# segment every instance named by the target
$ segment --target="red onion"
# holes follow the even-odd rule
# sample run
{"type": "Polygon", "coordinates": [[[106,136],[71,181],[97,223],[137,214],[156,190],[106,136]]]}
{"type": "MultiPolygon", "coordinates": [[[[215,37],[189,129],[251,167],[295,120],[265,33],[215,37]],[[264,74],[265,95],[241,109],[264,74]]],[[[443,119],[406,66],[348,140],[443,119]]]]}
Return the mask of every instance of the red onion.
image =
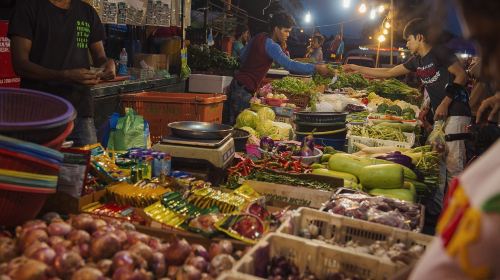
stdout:
{"type": "Polygon", "coordinates": [[[91,233],[95,230],[94,226],[95,226],[93,222],[94,220],[92,216],[88,214],[81,214],[72,218],[72,226],[76,229],[84,230],[90,233],[91,233]]]}
{"type": "Polygon", "coordinates": [[[67,251],[68,251],[69,248],[66,246],[65,245],[66,242],[72,243],[70,241],[66,240],[65,241],[58,243],[52,246],[56,253],[56,255],[61,255],[67,251]]]}
{"type": "Polygon", "coordinates": [[[4,237],[8,238],[12,238],[14,236],[8,231],[4,230],[0,230],[0,238],[4,238],[4,237]]]}
{"type": "Polygon", "coordinates": [[[121,229],[128,231],[134,231],[136,230],[135,226],[132,223],[128,222],[123,222],[121,225],[121,229]]]}
{"type": "Polygon", "coordinates": [[[73,251],[77,253],[84,258],[84,259],[89,257],[90,249],[90,247],[88,243],[81,243],[83,244],[78,244],[74,245],[71,249],[71,251],[73,251]]]}
{"type": "Polygon", "coordinates": [[[198,270],[202,272],[206,272],[208,268],[208,264],[209,264],[203,257],[199,256],[194,256],[196,257],[191,257],[187,259],[186,263],[187,265],[191,265],[198,269],[198,270]]]}
{"type": "Polygon", "coordinates": [[[149,273],[143,270],[135,270],[131,276],[127,279],[132,280],[148,280],[152,279],[152,275],[149,273]]]}
{"type": "Polygon", "coordinates": [[[89,267],[84,267],[75,272],[71,278],[71,280],[103,280],[105,279],[101,271],[97,269],[89,267]]]}
{"type": "Polygon", "coordinates": [[[232,243],[228,240],[221,240],[219,243],[220,247],[221,245],[222,253],[231,255],[233,252],[233,247],[232,243]]]}
{"type": "Polygon", "coordinates": [[[161,245],[161,240],[157,238],[151,237],[147,244],[152,250],[156,251],[160,250],[162,243],[161,245]]]}
{"type": "Polygon", "coordinates": [[[201,280],[214,280],[213,276],[212,278],[208,273],[202,273],[201,276],[201,280]]]}
{"type": "Polygon", "coordinates": [[[191,247],[192,253],[193,251],[194,256],[199,256],[203,257],[206,261],[209,261],[210,259],[209,253],[207,251],[205,247],[199,244],[192,244],[191,247]]]}
{"type": "Polygon", "coordinates": [[[34,229],[27,232],[21,237],[20,242],[20,246],[21,250],[23,250],[29,246],[31,244],[37,241],[42,242],[48,242],[48,236],[47,232],[43,229],[34,229]]]}
{"type": "Polygon", "coordinates": [[[177,272],[180,268],[179,266],[175,266],[171,265],[173,266],[168,266],[167,271],[167,278],[171,279],[175,279],[176,277],[177,272]]]}
{"type": "Polygon", "coordinates": [[[71,241],[73,244],[77,245],[85,243],[89,243],[91,238],[89,233],[83,230],[73,230],[68,234],[67,239],[71,241]]]}
{"type": "Polygon", "coordinates": [[[212,277],[216,277],[226,270],[230,270],[233,266],[235,262],[234,258],[230,255],[226,254],[220,254],[212,259],[209,268],[209,272],[212,277]]]}
{"type": "Polygon", "coordinates": [[[121,251],[117,253],[113,256],[112,263],[112,268],[115,272],[118,269],[123,267],[129,270],[133,270],[135,267],[135,262],[131,252],[127,251],[121,251]]]}
{"type": "Polygon", "coordinates": [[[64,222],[53,222],[48,226],[47,231],[50,236],[65,236],[70,232],[72,228],[71,225],[68,224],[64,222]]]}
{"type": "Polygon", "coordinates": [[[176,276],[176,280],[201,280],[201,272],[193,266],[189,265],[185,265],[178,269],[176,276]]]}
{"type": "Polygon", "coordinates": [[[155,252],[154,254],[153,252],[152,258],[149,264],[151,264],[149,266],[150,270],[154,273],[155,277],[156,278],[160,278],[164,276],[165,276],[167,268],[166,265],[165,259],[163,254],[159,252],[155,252]]]}
{"type": "Polygon", "coordinates": [[[49,246],[47,243],[43,242],[36,241],[28,246],[23,252],[24,255],[28,257],[30,257],[30,255],[34,254],[38,249],[43,248],[49,248],[49,246]]]}
{"type": "Polygon", "coordinates": [[[70,251],[60,254],[62,255],[57,255],[54,261],[54,267],[57,275],[64,279],[68,278],[72,275],[79,269],[84,266],[85,262],[84,261],[79,254],[75,252],[70,251]]]}
{"type": "Polygon", "coordinates": [[[18,254],[17,248],[14,240],[10,238],[6,237],[0,237],[0,263],[7,262],[16,257],[18,254]]]}
{"type": "Polygon", "coordinates": [[[185,239],[179,240],[178,240],[176,236],[175,238],[166,249],[163,253],[165,257],[165,259],[168,265],[182,265],[190,254],[191,252],[191,248],[189,244],[185,239]]]}
{"type": "Polygon", "coordinates": [[[102,219],[94,219],[93,223],[92,228],[95,228],[97,230],[100,228],[108,225],[106,221],[102,219]]]}
{"type": "Polygon", "coordinates": [[[42,262],[36,260],[30,259],[23,257],[18,258],[14,259],[9,263],[8,268],[8,275],[13,279],[35,279],[33,280],[42,279],[47,279],[48,273],[48,266],[42,262]]]}
{"type": "Polygon", "coordinates": [[[221,254],[222,252],[222,248],[219,243],[212,243],[209,248],[208,252],[209,256],[210,261],[211,260],[216,256],[221,254]]]}
{"type": "Polygon", "coordinates": [[[115,234],[122,245],[126,243],[128,241],[128,237],[126,232],[122,230],[118,229],[113,232],[115,234]]]}
{"type": "Polygon", "coordinates": [[[110,275],[113,261],[108,259],[102,259],[104,260],[100,260],[97,264],[97,268],[106,276],[110,275]]]}
{"type": "Polygon", "coordinates": [[[131,269],[124,267],[120,267],[122,268],[118,268],[113,274],[112,280],[129,280],[131,275],[133,274],[133,271],[131,269]]]}
{"type": "Polygon", "coordinates": [[[51,246],[55,246],[55,245],[64,241],[66,240],[63,237],[59,236],[53,236],[49,237],[48,245],[49,244],[51,246]]]}
{"type": "Polygon", "coordinates": [[[117,237],[113,234],[109,233],[109,234],[102,236],[92,240],[90,250],[90,254],[94,261],[97,261],[105,258],[109,258],[113,256],[116,252],[120,250],[120,243],[117,237]]]}
{"type": "Polygon", "coordinates": [[[128,247],[128,251],[129,251],[136,254],[141,257],[148,262],[150,262],[151,261],[153,252],[150,247],[141,242],[135,244],[129,248],[128,247]]]}
{"type": "Polygon", "coordinates": [[[45,222],[49,224],[55,220],[62,220],[60,215],[58,213],[54,212],[49,212],[45,214],[44,214],[42,218],[45,222]]]}
{"type": "Polygon", "coordinates": [[[135,231],[128,231],[127,233],[128,241],[128,245],[131,246],[139,242],[141,242],[147,244],[149,240],[149,236],[135,231]]]}
{"type": "Polygon", "coordinates": [[[42,262],[50,266],[51,265],[52,265],[56,256],[56,252],[51,248],[50,247],[46,247],[44,248],[40,248],[36,251],[30,255],[27,256],[29,257],[42,262]]]}

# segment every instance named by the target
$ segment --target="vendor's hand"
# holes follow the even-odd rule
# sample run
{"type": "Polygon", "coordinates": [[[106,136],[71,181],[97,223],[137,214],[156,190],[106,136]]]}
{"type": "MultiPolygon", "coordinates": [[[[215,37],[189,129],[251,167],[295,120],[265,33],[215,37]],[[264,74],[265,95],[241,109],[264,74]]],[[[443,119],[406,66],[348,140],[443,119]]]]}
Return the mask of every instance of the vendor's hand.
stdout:
{"type": "Polygon", "coordinates": [[[342,66],[342,67],[345,72],[358,72],[360,68],[360,66],[359,65],[351,64],[346,64],[342,66]]]}
{"type": "Polygon", "coordinates": [[[321,74],[319,75],[325,76],[329,75],[330,72],[326,64],[319,64],[315,65],[315,67],[316,73],[321,74]]]}
{"type": "Polygon", "coordinates": [[[99,75],[101,79],[106,80],[111,80],[115,78],[116,76],[116,67],[115,63],[113,59],[108,59],[108,61],[103,65],[104,67],[104,71],[99,75]]]}
{"type": "Polygon", "coordinates": [[[491,110],[488,115],[488,121],[494,122],[498,121],[497,116],[500,110],[500,93],[497,93],[497,94],[482,101],[482,102],[477,112],[476,123],[480,123],[484,114],[487,114],[487,110],[491,110]]]}
{"type": "Polygon", "coordinates": [[[445,120],[448,115],[448,111],[449,107],[453,100],[450,97],[446,96],[441,102],[440,104],[434,113],[434,120],[445,120]]]}
{"type": "Polygon", "coordinates": [[[86,85],[95,85],[99,82],[99,78],[97,74],[94,72],[88,69],[82,68],[77,69],[65,70],[63,72],[63,76],[65,80],[76,83],[86,85]]]}

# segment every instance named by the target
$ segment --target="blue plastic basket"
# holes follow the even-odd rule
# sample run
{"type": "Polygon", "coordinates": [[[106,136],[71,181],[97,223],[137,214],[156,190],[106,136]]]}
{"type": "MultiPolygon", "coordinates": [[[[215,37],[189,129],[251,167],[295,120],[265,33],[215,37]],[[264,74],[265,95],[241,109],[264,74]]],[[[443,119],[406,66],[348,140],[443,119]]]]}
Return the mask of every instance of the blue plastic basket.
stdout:
{"type": "MultiPolygon", "coordinates": [[[[319,138],[315,138],[315,144],[317,145],[330,146],[339,151],[346,151],[346,146],[345,148],[346,140],[347,139],[335,139],[319,138]]],[[[298,136],[297,134],[297,141],[301,141],[300,142],[303,140],[304,136],[298,136]]]]}

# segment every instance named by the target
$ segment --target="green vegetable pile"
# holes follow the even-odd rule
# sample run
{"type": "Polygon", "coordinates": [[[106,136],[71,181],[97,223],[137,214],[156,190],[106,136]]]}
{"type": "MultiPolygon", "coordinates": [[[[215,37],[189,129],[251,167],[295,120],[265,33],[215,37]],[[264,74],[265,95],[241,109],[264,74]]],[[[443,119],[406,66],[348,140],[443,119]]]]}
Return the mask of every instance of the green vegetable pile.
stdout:
{"type": "Polygon", "coordinates": [[[311,95],[315,94],[316,85],[312,82],[306,82],[300,79],[291,77],[284,77],[286,78],[275,80],[272,83],[273,92],[274,91],[287,93],[291,95],[311,95]]]}
{"type": "Polygon", "coordinates": [[[375,125],[376,126],[351,126],[350,131],[351,135],[364,137],[384,140],[388,140],[402,142],[406,142],[407,138],[400,129],[391,128],[391,127],[375,125]]]}
{"type": "Polygon", "coordinates": [[[378,81],[372,81],[366,89],[370,92],[374,92],[381,96],[388,96],[397,94],[402,95],[413,95],[418,96],[419,92],[417,89],[410,87],[404,83],[396,79],[386,79],[378,81]]]}
{"type": "Polygon", "coordinates": [[[338,68],[330,64],[328,64],[327,67],[330,73],[330,75],[325,76],[319,75],[321,74],[315,73],[313,76],[313,82],[318,86],[325,85],[323,86],[328,86],[331,82],[334,75],[338,68]]]}
{"type": "Polygon", "coordinates": [[[329,86],[332,90],[345,88],[364,89],[369,86],[369,81],[364,78],[361,74],[357,73],[346,73],[342,71],[341,67],[338,72],[337,79],[337,81],[333,84],[329,86]]]}
{"type": "Polygon", "coordinates": [[[400,116],[407,120],[412,120],[416,118],[416,115],[414,110],[408,107],[409,108],[402,109],[400,106],[396,105],[389,105],[385,103],[381,103],[377,108],[377,113],[399,116],[400,116]]]}
{"type": "Polygon", "coordinates": [[[231,73],[239,68],[239,63],[236,58],[231,57],[226,53],[219,50],[215,48],[210,48],[206,46],[192,45],[188,48],[188,64],[190,68],[194,71],[207,71],[214,72],[214,74],[220,74],[231,73]]]}
{"type": "Polygon", "coordinates": [[[330,184],[309,179],[304,179],[296,177],[288,176],[285,174],[279,174],[268,172],[264,170],[256,171],[245,179],[273,183],[282,184],[287,185],[305,187],[313,189],[324,190],[333,190],[337,188],[332,186],[330,184]]]}

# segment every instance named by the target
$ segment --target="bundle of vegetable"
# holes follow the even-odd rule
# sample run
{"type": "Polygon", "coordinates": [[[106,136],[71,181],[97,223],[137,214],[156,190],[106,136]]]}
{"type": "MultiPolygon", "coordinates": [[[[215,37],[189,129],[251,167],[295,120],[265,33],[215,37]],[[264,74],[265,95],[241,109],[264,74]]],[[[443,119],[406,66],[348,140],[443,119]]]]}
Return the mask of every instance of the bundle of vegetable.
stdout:
{"type": "Polygon", "coordinates": [[[327,67],[329,71],[329,75],[324,76],[317,73],[316,72],[313,76],[313,81],[316,85],[320,86],[321,85],[328,86],[332,81],[332,79],[336,74],[339,71],[338,68],[330,64],[328,64],[327,67]]]}
{"type": "Polygon", "coordinates": [[[409,107],[405,107],[407,108],[403,109],[399,106],[395,104],[393,105],[389,105],[386,103],[381,103],[377,108],[377,112],[383,114],[393,115],[400,116],[407,120],[411,120],[415,119],[416,115],[415,111],[411,108],[409,107]]]}
{"type": "Polygon", "coordinates": [[[168,243],[163,243],[159,239],[137,232],[132,224],[126,222],[122,223],[117,220],[108,220],[97,219],[87,214],[83,214],[73,217],[67,221],[63,221],[57,214],[51,213],[45,216],[46,221],[34,220],[26,222],[23,226],[16,229],[16,239],[5,237],[0,238],[1,257],[0,273],[3,279],[70,279],[74,280],[91,279],[159,279],[165,277],[172,279],[215,279],[222,271],[230,269],[235,261],[232,254],[242,254],[234,251],[231,244],[224,240],[219,243],[212,243],[209,250],[198,244],[190,244],[184,239],[180,240],[175,238],[168,243]]]}
{"type": "Polygon", "coordinates": [[[340,194],[334,195],[330,201],[325,204],[324,211],[331,213],[382,224],[407,230],[421,230],[419,227],[422,213],[419,205],[403,201],[396,199],[379,196],[373,197],[365,194],[358,193],[354,194],[340,194]]]}
{"type": "Polygon", "coordinates": [[[282,173],[275,173],[270,171],[262,170],[258,170],[246,178],[249,180],[253,180],[272,183],[303,187],[314,189],[323,190],[332,190],[336,188],[327,183],[309,179],[303,179],[296,176],[290,176],[286,174],[282,173]]]}
{"type": "Polygon", "coordinates": [[[391,127],[384,126],[380,126],[374,125],[376,126],[351,126],[349,132],[350,130],[350,135],[384,140],[388,140],[402,142],[406,142],[407,138],[400,129],[396,129],[391,127]]]}
{"type": "Polygon", "coordinates": [[[417,89],[410,87],[404,83],[396,79],[385,79],[380,81],[376,80],[372,81],[367,88],[368,91],[373,92],[381,96],[394,94],[413,95],[419,95],[419,91],[417,89]]]}
{"type": "Polygon", "coordinates": [[[230,72],[239,69],[239,64],[238,60],[230,56],[226,53],[219,50],[215,48],[211,48],[207,46],[191,45],[188,49],[188,63],[189,67],[193,70],[200,71],[212,71],[224,73],[230,72]]]}
{"type": "Polygon", "coordinates": [[[315,90],[317,86],[312,82],[306,82],[297,78],[289,77],[285,77],[285,78],[273,81],[272,84],[273,91],[286,93],[292,95],[312,95],[316,94],[315,90]]]}
{"type": "Polygon", "coordinates": [[[361,89],[365,89],[369,84],[368,80],[365,79],[361,74],[355,73],[347,73],[343,72],[340,67],[338,74],[336,82],[335,83],[330,85],[331,90],[347,88],[361,89]]]}

